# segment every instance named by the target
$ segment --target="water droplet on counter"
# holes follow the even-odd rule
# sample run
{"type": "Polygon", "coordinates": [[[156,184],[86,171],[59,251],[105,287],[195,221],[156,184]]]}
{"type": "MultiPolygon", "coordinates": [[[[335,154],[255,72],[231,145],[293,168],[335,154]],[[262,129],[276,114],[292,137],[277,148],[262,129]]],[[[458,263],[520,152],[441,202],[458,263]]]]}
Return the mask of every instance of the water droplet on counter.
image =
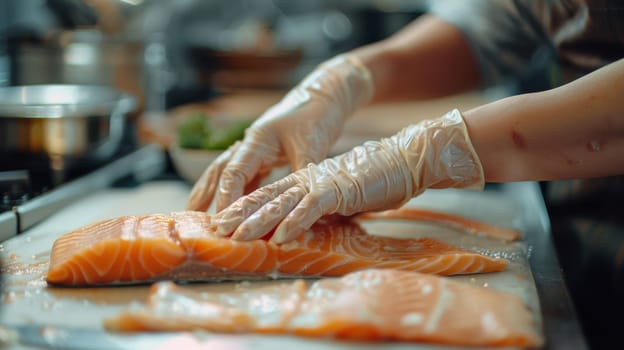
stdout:
{"type": "Polygon", "coordinates": [[[526,255],[527,259],[530,259],[533,251],[533,246],[531,245],[530,244],[527,248],[527,253],[526,255]]]}
{"type": "MultiPolygon", "coordinates": [[[[25,264],[17,262],[5,264],[1,269],[2,273],[15,276],[19,275],[38,274],[43,275],[43,274],[49,265],[49,262],[41,262],[29,264],[25,264]]],[[[17,259],[17,256],[14,258],[12,259],[17,259]]]]}

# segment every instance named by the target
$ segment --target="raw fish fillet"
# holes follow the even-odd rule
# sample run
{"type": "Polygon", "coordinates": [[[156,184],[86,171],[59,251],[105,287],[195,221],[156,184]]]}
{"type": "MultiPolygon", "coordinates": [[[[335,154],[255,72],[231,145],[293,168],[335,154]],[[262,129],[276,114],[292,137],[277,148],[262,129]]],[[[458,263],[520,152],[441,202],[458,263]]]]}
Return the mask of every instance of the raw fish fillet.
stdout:
{"type": "Polygon", "coordinates": [[[414,272],[386,269],[369,269],[348,274],[341,278],[325,278],[312,283],[310,287],[302,280],[234,293],[201,293],[179,287],[170,282],[159,282],[151,287],[146,306],[129,310],[105,321],[105,327],[110,330],[130,332],[139,331],[187,331],[202,329],[215,332],[293,334],[310,337],[329,337],[353,340],[396,340],[466,346],[513,346],[532,347],[539,346],[543,341],[532,313],[518,297],[511,294],[453,281],[449,278],[414,272]]]}
{"type": "MultiPolygon", "coordinates": [[[[143,283],[158,280],[224,280],[257,278],[339,276],[367,268],[392,268],[443,275],[465,274],[502,271],[508,262],[456,247],[433,238],[399,239],[368,235],[354,219],[327,219],[318,223],[296,240],[280,245],[261,239],[250,241],[237,241],[212,234],[209,214],[187,210],[169,215],[159,214],[120,217],[92,224],[76,230],[57,239],[53,246],[47,280],[51,284],[76,286],[110,284],[143,283]]],[[[401,220],[410,218],[410,210],[392,212],[401,220]]],[[[454,223],[464,222],[468,230],[474,222],[462,218],[454,223]]],[[[485,233],[499,229],[485,225],[485,233]]],[[[439,221],[439,217],[428,215],[439,221]]]]}

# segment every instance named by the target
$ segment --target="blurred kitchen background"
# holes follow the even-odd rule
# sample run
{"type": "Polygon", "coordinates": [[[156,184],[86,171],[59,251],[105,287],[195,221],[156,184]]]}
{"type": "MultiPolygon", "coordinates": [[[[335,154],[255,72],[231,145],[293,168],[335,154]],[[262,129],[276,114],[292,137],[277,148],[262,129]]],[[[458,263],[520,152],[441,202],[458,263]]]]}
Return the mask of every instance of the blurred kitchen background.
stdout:
{"type": "MultiPolygon", "coordinates": [[[[5,87],[0,96],[0,239],[22,232],[82,195],[125,180],[129,187],[152,179],[181,179],[191,186],[218,152],[178,147],[180,124],[199,114],[215,120],[256,119],[318,64],[341,52],[387,37],[425,12],[426,1],[373,0],[175,0],[0,0],[0,87],[5,87]],[[103,86],[133,97],[131,110],[120,112],[94,110],[98,103],[113,105],[118,103],[88,88],[93,85],[103,86]],[[64,107],[64,113],[79,107],[86,111],[81,116],[59,115],[55,104],[74,101],[64,107]],[[56,113],[54,119],[41,115],[36,101],[51,103],[44,108],[56,113]],[[92,156],[102,143],[111,145],[106,156],[92,156]],[[74,84],[74,90],[60,90],[49,84],[74,84]],[[123,127],[119,127],[118,117],[112,114],[123,114],[123,127]],[[53,87],[38,90],[29,87],[44,85],[53,87]]],[[[363,119],[346,127],[333,153],[344,151],[366,140],[393,134],[414,116],[439,115],[451,106],[466,105],[464,101],[413,106],[418,109],[366,110],[363,119]],[[389,123],[377,115],[393,112],[399,116],[389,123]]],[[[467,100],[473,106],[483,101],[479,97],[467,100]]]]}
{"type": "MultiPolygon", "coordinates": [[[[248,119],[256,118],[319,63],[339,53],[388,36],[424,12],[426,1],[372,0],[331,1],[327,0],[83,0],[0,0],[0,86],[18,86],[44,84],[104,85],[132,95],[136,100],[134,109],[124,117],[125,123],[121,154],[152,141],[163,145],[165,150],[174,142],[178,121],[199,110],[208,114],[225,114],[248,119]],[[254,91],[241,95],[240,91],[254,91]]],[[[186,179],[193,180],[206,163],[190,161],[197,167],[186,179]]],[[[360,141],[349,141],[341,150],[360,141]]],[[[169,158],[168,170],[176,171],[169,158]]],[[[8,169],[25,167],[20,164],[8,169]]],[[[370,138],[362,133],[361,138],[370,138]]]]}
{"type": "Polygon", "coordinates": [[[165,110],[185,103],[208,99],[231,89],[247,88],[282,89],[291,86],[318,63],[336,54],[390,35],[423,12],[424,1],[400,1],[396,0],[370,1],[358,0],[342,1],[318,0],[178,0],[0,0],[0,85],[18,85],[52,83],[91,84],[109,84],[131,93],[140,100],[136,113],[165,110]]]}

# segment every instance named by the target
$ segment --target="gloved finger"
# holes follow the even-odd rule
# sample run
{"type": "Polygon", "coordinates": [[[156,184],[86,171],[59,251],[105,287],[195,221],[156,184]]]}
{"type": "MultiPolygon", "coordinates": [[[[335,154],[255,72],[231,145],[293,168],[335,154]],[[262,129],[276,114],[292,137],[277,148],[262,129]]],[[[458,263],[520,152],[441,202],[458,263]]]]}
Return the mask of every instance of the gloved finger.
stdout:
{"type": "Polygon", "coordinates": [[[242,142],[238,141],[231,146],[214,160],[205,170],[200,177],[195,183],[190,193],[186,208],[188,210],[192,210],[205,211],[209,208],[214,196],[220,176],[223,170],[227,165],[233,154],[237,150],[241,143],[242,142]]]}
{"type": "Polygon", "coordinates": [[[292,210],[307,193],[306,188],[300,184],[290,188],[271,201],[266,204],[247,218],[232,234],[232,238],[238,240],[246,240],[259,239],[271,231],[292,210]]]}
{"type": "Polygon", "coordinates": [[[335,190],[326,190],[321,193],[311,193],[304,197],[299,203],[284,219],[276,228],[271,240],[277,244],[286,243],[295,239],[309,228],[322,217],[328,214],[333,214],[338,204],[338,198],[335,190]]]}
{"type": "Polygon", "coordinates": [[[222,236],[226,236],[233,232],[242,222],[268,202],[274,199],[298,182],[297,177],[290,175],[264,187],[260,188],[246,196],[241,197],[228,207],[216,213],[211,220],[211,226],[216,234],[222,236]]]}
{"type": "Polygon", "coordinates": [[[260,138],[253,134],[249,140],[245,140],[233,155],[227,165],[222,172],[217,191],[216,206],[216,211],[220,211],[227,207],[244,194],[245,187],[261,170],[261,166],[273,166],[276,161],[276,155],[279,151],[277,144],[273,145],[260,141],[260,138]]]}
{"type": "Polygon", "coordinates": [[[246,185],[244,189],[244,195],[247,195],[258,189],[263,180],[270,174],[271,170],[270,168],[266,167],[265,168],[261,168],[254,178],[248,183],[246,185]]]}

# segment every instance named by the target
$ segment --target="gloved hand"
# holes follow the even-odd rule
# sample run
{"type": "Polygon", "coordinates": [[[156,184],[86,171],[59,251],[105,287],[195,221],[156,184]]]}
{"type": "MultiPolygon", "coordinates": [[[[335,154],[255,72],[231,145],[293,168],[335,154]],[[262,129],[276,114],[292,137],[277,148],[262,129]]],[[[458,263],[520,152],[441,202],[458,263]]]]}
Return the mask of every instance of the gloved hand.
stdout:
{"type": "Polygon", "coordinates": [[[257,186],[262,178],[269,174],[272,168],[289,164],[294,171],[325,158],[341,132],[347,117],[351,115],[355,109],[369,101],[373,95],[373,85],[370,73],[355,55],[344,54],[336,57],[320,65],[278,103],[269,109],[248,128],[242,141],[232,146],[208,167],[192,189],[187,206],[191,210],[207,210],[217,191],[216,208],[217,212],[229,205],[251,187],[257,186]]]}
{"type": "Polygon", "coordinates": [[[482,188],[484,184],[483,168],[470,140],[463,118],[458,110],[453,110],[439,118],[408,126],[392,137],[376,141],[367,142],[343,154],[306,167],[239,199],[230,206],[212,217],[211,223],[216,233],[223,236],[231,234],[233,239],[246,240],[260,238],[277,226],[271,240],[277,243],[284,243],[295,238],[324,215],[333,214],[350,215],[360,212],[396,208],[428,188],[482,188]]]}

